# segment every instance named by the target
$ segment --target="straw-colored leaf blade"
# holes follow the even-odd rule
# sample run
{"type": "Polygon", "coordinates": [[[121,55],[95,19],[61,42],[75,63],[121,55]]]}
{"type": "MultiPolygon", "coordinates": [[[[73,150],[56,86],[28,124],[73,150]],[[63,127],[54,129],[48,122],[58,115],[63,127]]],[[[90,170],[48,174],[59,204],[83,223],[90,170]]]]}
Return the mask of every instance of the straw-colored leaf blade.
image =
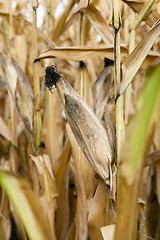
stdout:
{"type": "Polygon", "coordinates": [[[123,63],[122,70],[123,68],[123,78],[122,82],[120,86],[119,93],[122,94],[133,79],[139,69],[147,54],[151,48],[153,44],[159,35],[160,33],[160,21],[158,21],[151,29],[147,34],[145,37],[125,60],[123,63]]]}
{"type": "Polygon", "coordinates": [[[75,20],[78,16],[79,12],[85,8],[87,8],[88,4],[88,1],[84,0],[80,0],[77,6],[73,12],[72,13],[72,14],[68,20],[63,27],[61,31],[61,34],[65,32],[74,22],[75,20]]]}
{"type": "Polygon", "coordinates": [[[145,167],[150,166],[155,164],[160,163],[160,150],[155,150],[157,151],[154,151],[149,154],[145,163],[145,167]]]}
{"type": "MultiPolygon", "coordinates": [[[[146,2],[147,1],[136,0],[132,1],[134,0],[121,0],[124,2],[130,7],[137,13],[139,13],[143,7],[146,2]]],[[[160,15],[159,14],[156,10],[156,9],[153,10],[152,8],[147,14],[144,19],[149,26],[152,26],[156,21],[160,19],[160,15]]]]}
{"type": "Polygon", "coordinates": [[[58,192],[60,192],[64,179],[64,176],[66,168],[67,162],[69,161],[71,148],[70,146],[70,142],[68,140],[60,156],[56,162],[54,168],[55,177],[56,181],[56,184],[58,192]]]}
{"type": "Polygon", "coordinates": [[[121,155],[120,170],[119,189],[119,193],[117,219],[116,231],[115,240],[120,240],[125,239],[132,240],[136,239],[137,223],[137,202],[139,191],[139,184],[142,174],[143,167],[149,150],[151,145],[156,124],[159,118],[160,92],[160,83],[159,79],[160,73],[160,66],[159,66],[152,69],[146,79],[144,87],[140,97],[138,101],[138,111],[133,118],[128,126],[126,134],[126,138],[122,150],[121,155]]]}
{"type": "Polygon", "coordinates": [[[54,237],[52,235],[51,230],[50,230],[48,221],[38,200],[35,195],[34,195],[28,182],[27,181],[12,174],[8,172],[2,171],[0,171],[0,182],[5,191],[20,217],[25,227],[27,233],[30,239],[35,240],[35,239],[48,240],[54,240],[54,237]]]}
{"type": "MultiPolygon", "coordinates": [[[[108,98],[110,85],[111,83],[111,67],[106,65],[99,75],[92,88],[93,89],[93,93],[94,109],[95,112],[97,117],[100,119],[101,119],[104,113],[104,111],[108,98]]],[[[108,61],[110,62],[110,60],[105,60],[108,61]]]]}
{"type": "MultiPolygon", "coordinates": [[[[74,171],[75,180],[77,195],[77,205],[76,222],[77,239],[82,239],[82,240],[87,238],[88,227],[87,224],[87,203],[85,187],[85,180],[83,176],[80,168],[80,164],[82,159],[80,157],[80,150],[72,131],[68,124],[66,124],[66,126],[67,134],[71,143],[72,153],[72,154],[74,161],[73,165],[74,171]]],[[[88,176],[88,179],[90,179],[90,176],[88,176]]]]}
{"type": "Polygon", "coordinates": [[[0,135],[1,135],[8,140],[15,146],[17,146],[17,144],[13,137],[12,133],[11,132],[8,127],[4,121],[1,117],[0,115],[0,135]]]}
{"type": "Polygon", "coordinates": [[[112,224],[101,228],[101,230],[103,237],[104,240],[113,240],[114,239],[115,225],[116,224],[112,224]]]}
{"type": "Polygon", "coordinates": [[[34,100],[33,91],[24,73],[21,68],[18,64],[15,59],[13,59],[13,63],[14,63],[18,74],[18,78],[16,91],[15,95],[16,99],[16,103],[20,114],[27,127],[28,127],[30,131],[32,130],[33,114],[34,104],[34,100]]]}
{"type": "Polygon", "coordinates": [[[2,52],[0,52],[0,64],[2,68],[3,73],[7,84],[7,86],[9,90],[13,97],[15,97],[15,91],[17,83],[17,77],[18,79],[17,73],[13,65],[6,55],[2,52]]]}
{"type": "MultiPolygon", "coordinates": [[[[50,49],[48,49],[40,53],[40,55],[35,59],[38,60],[48,58],[58,58],[67,60],[78,61],[84,61],[89,58],[99,56],[106,57],[112,60],[114,59],[114,49],[113,45],[111,46],[100,45],[98,46],[91,46],[87,45],[89,46],[77,47],[76,46],[70,47],[57,47],[50,49]]],[[[123,46],[121,46],[121,57],[122,59],[126,58],[128,54],[128,49],[123,46]]]]}
{"type": "Polygon", "coordinates": [[[105,184],[101,181],[100,180],[94,196],[92,200],[91,206],[89,211],[88,220],[89,235],[90,239],[95,240],[101,240],[103,239],[100,228],[106,225],[106,218],[107,212],[106,208],[107,206],[106,201],[107,203],[107,189],[105,184]]]}
{"type": "Polygon", "coordinates": [[[62,135],[63,130],[63,126],[61,114],[61,107],[60,105],[58,93],[52,94],[49,91],[46,96],[47,100],[47,105],[45,109],[42,127],[42,138],[45,143],[47,153],[49,154],[52,164],[53,167],[57,159],[61,154],[61,150],[63,145],[63,133],[62,135]],[[47,130],[48,128],[49,125],[49,131],[47,130]]]}
{"type": "Polygon", "coordinates": [[[71,9],[75,3],[74,0],[69,0],[67,3],[67,7],[66,5],[62,14],[58,19],[56,23],[56,25],[54,29],[52,40],[55,41],[56,41],[64,25],[68,15],[71,9]]]}
{"type": "Polygon", "coordinates": [[[107,44],[113,44],[113,38],[112,33],[110,28],[107,24],[106,21],[101,14],[100,11],[91,4],[90,4],[86,10],[87,14],[87,17],[89,21],[90,21],[92,25],[96,30],[98,34],[102,37],[103,41],[107,44]]]}

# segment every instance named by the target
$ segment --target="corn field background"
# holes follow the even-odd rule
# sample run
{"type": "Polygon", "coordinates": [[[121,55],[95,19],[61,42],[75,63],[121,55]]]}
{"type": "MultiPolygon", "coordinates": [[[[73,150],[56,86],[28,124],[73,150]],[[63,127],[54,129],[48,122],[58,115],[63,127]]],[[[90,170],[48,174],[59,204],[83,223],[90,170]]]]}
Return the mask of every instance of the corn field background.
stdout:
{"type": "Polygon", "coordinates": [[[160,107],[160,43],[159,39],[160,31],[160,2],[152,0],[145,1],[133,0],[82,0],[78,1],[70,0],[0,0],[0,185],[0,240],[57,240],[148,240],[160,240],[160,107]]]}

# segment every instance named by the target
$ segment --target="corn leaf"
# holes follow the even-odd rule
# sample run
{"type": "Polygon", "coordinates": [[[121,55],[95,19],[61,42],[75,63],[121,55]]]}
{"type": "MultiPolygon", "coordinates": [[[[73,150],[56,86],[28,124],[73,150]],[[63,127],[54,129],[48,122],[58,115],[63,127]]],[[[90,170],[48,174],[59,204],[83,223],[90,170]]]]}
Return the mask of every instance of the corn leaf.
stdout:
{"type": "Polygon", "coordinates": [[[105,226],[106,222],[106,209],[107,193],[107,189],[105,184],[103,183],[105,182],[100,181],[96,190],[94,197],[93,197],[89,213],[88,220],[89,235],[92,240],[102,240],[103,238],[100,229],[101,227],[105,226]]]}
{"type": "Polygon", "coordinates": [[[13,99],[15,97],[15,93],[17,82],[17,80],[18,76],[16,71],[13,65],[6,55],[2,52],[0,52],[0,65],[1,65],[4,76],[9,90],[12,95],[13,99]]]}
{"type": "Polygon", "coordinates": [[[13,137],[12,133],[9,129],[5,122],[4,121],[1,117],[0,115],[0,135],[1,135],[8,140],[15,146],[17,146],[17,144],[13,137]]]}
{"type": "Polygon", "coordinates": [[[94,28],[95,28],[97,32],[101,37],[106,44],[112,44],[113,42],[113,38],[112,33],[110,28],[107,24],[105,19],[103,17],[98,9],[91,4],[90,4],[86,10],[88,20],[89,20],[94,28]]]}
{"type": "Polygon", "coordinates": [[[126,59],[123,63],[122,70],[123,68],[123,77],[122,82],[120,86],[119,92],[121,95],[133,79],[139,69],[147,54],[151,48],[153,44],[159,35],[160,33],[160,21],[158,21],[151,29],[147,34],[145,37],[132,52],[126,59]]]}
{"type": "Polygon", "coordinates": [[[58,36],[60,33],[65,23],[66,19],[68,15],[68,14],[75,3],[74,0],[70,0],[67,2],[67,6],[65,6],[64,10],[61,16],[60,15],[57,21],[56,20],[56,25],[54,29],[52,40],[55,41],[57,40],[58,36]]]}
{"type": "Polygon", "coordinates": [[[23,223],[28,235],[30,239],[34,240],[37,239],[48,240],[52,240],[54,239],[50,230],[48,221],[38,200],[34,194],[33,193],[30,186],[27,181],[12,174],[8,172],[2,171],[0,171],[0,182],[10,200],[13,204],[23,223]]]}
{"type": "Polygon", "coordinates": [[[101,230],[103,237],[104,240],[113,240],[114,239],[115,225],[116,224],[111,224],[113,225],[109,225],[101,228],[101,230]]]}
{"type": "Polygon", "coordinates": [[[16,103],[20,114],[24,122],[31,132],[32,129],[33,115],[34,104],[34,100],[33,91],[24,73],[21,68],[17,63],[15,59],[13,59],[13,62],[17,71],[18,75],[18,77],[16,91],[15,95],[16,99],[16,103]]]}
{"type": "MultiPolygon", "coordinates": [[[[154,11],[152,8],[145,17],[144,19],[149,26],[152,26],[156,21],[160,19],[160,15],[155,8],[154,11]]],[[[145,3],[145,1],[136,0],[132,1],[134,0],[121,0],[124,2],[130,7],[137,13],[139,13],[145,3]]]]}
{"type": "MultiPolygon", "coordinates": [[[[57,47],[50,49],[44,51],[40,53],[40,55],[35,59],[38,60],[48,58],[58,58],[67,60],[78,61],[84,61],[89,58],[91,57],[95,57],[100,56],[106,57],[113,60],[114,56],[114,47],[112,46],[98,45],[100,46],[93,46],[75,47],[77,46],[69,47],[57,47]]],[[[121,46],[121,58],[123,59],[127,57],[128,53],[127,49],[125,47],[121,46]]]]}
{"type": "Polygon", "coordinates": [[[119,240],[124,239],[132,240],[136,239],[137,217],[137,204],[139,189],[139,184],[142,174],[143,167],[149,150],[152,142],[154,132],[159,115],[160,93],[160,83],[159,79],[160,73],[160,65],[150,70],[149,74],[146,78],[145,84],[142,92],[138,101],[138,110],[128,126],[126,137],[124,144],[122,148],[120,168],[119,193],[119,199],[117,208],[118,210],[117,215],[115,240],[119,240]]]}

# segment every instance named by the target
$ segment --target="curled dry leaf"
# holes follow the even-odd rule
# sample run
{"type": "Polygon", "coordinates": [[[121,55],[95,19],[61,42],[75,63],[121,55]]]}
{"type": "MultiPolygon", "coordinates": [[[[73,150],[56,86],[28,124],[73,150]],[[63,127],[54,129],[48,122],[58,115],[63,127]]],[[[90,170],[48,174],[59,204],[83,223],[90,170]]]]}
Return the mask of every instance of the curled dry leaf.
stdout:
{"type": "Polygon", "coordinates": [[[16,99],[16,103],[20,114],[24,122],[31,132],[32,128],[33,113],[34,105],[34,100],[33,91],[24,73],[21,68],[17,63],[15,59],[13,59],[13,62],[16,68],[18,75],[18,79],[17,84],[15,97],[16,99]]]}
{"type": "Polygon", "coordinates": [[[116,152],[116,127],[111,117],[107,111],[105,109],[104,115],[105,121],[105,125],[109,140],[112,153],[112,154],[114,161],[113,160],[114,164],[111,165],[112,177],[111,175],[112,186],[111,193],[110,193],[113,200],[116,200],[116,196],[117,182],[117,167],[116,163],[117,159],[116,152]]]}
{"type": "Polygon", "coordinates": [[[8,140],[15,146],[17,146],[17,145],[16,141],[15,141],[13,136],[11,132],[8,127],[4,121],[1,117],[0,115],[0,135],[1,135],[8,140]]]}
{"type": "Polygon", "coordinates": [[[144,168],[145,167],[150,166],[160,162],[160,150],[155,150],[157,151],[154,151],[148,154],[147,160],[146,160],[144,168]]]}
{"type": "Polygon", "coordinates": [[[106,24],[106,20],[103,17],[98,9],[93,6],[95,5],[90,4],[86,10],[88,20],[90,21],[92,25],[96,30],[97,32],[101,37],[106,44],[112,44],[113,42],[113,38],[112,33],[110,27],[106,24]]]}
{"type": "Polygon", "coordinates": [[[24,122],[31,132],[32,128],[33,110],[33,101],[34,97],[33,96],[33,92],[31,86],[30,86],[26,77],[19,65],[17,63],[15,59],[13,59],[13,61],[15,65],[15,67],[4,53],[0,52],[0,59],[1,65],[7,84],[7,86],[10,92],[13,99],[13,101],[15,101],[20,114],[24,122]]]}
{"type": "Polygon", "coordinates": [[[105,226],[106,222],[106,218],[108,213],[106,207],[107,209],[107,203],[106,205],[107,199],[107,191],[106,186],[103,181],[99,181],[99,183],[97,189],[96,189],[94,197],[93,197],[89,211],[88,219],[88,223],[89,235],[90,239],[95,240],[101,240],[103,239],[102,236],[100,229],[101,227],[105,226]]]}
{"type": "Polygon", "coordinates": [[[63,12],[59,17],[57,21],[55,23],[55,27],[53,32],[52,39],[54,41],[56,41],[64,25],[68,15],[71,9],[75,3],[75,1],[73,0],[69,0],[68,2],[67,0],[67,4],[64,8],[64,11],[63,12]]]}
{"type": "MultiPolygon", "coordinates": [[[[151,9],[145,17],[144,19],[149,26],[152,26],[159,18],[160,20],[160,15],[156,10],[155,8],[153,12],[153,9],[151,9]]],[[[141,12],[140,11],[143,7],[143,5],[147,2],[145,1],[134,0],[136,1],[130,0],[121,0],[124,2],[130,7],[137,13],[141,12]]]]}
{"type": "Polygon", "coordinates": [[[64,33],[74,22],[75,18],[79,16],[78,15],[79,11],[80,11],[85,8],[87,8],[87,7],[89,3],[89,1],[84,0],[80,0],[77,6],[72,13],[68,21],[66,22],[61,31],[60,34],[64,33]]]}
{"type": "Polygon", "coordinates": [[[105,125],[109,140],[112,152],[112,157],[113,155],[114,160],[116,160],[116,127],[111,117],[107,111],[105,109],[104,115],[105,121],[105,125]]]}
{"type": "Polygon", "coordinates": [[[40,155],[35,157],[31,155],[30,156],[32,160],[35,164],[37,168],[41,184],[41,193],[42,197],[43,195],[48,197],[48,202],[49,202],[58,195],[56,186],[55,181],[55,179],[52,170],[51,163],[49,157],[49,156],[44,154],[43,156],[40,155]],[[48,194],[45,194],[46,193],[48,194]]]}
{"type": "MultiPolygon", "coordinates": [[[[55,57],[62,59],[76,61],[84,61],[89,58],[91,57],[95,57],[100,56],[106,57],[112,60],[114,59],[114,49],[113,45],[108,46],[104,45],[96,45],[98,46],[92,45],[93,46],[88,45],[87,46],[79,47],[80,46],[64,47],[57,47],[45,50],[42,52],[40,54],[35,60],[36,61],[41,59],[50,58],[57,58],[55,57]]],[[[128,53],[128,52],[127,48],[122,45],[121,46],[121,59],[123,60],[127,57],[128,53]]]]}
{"type": "Polygon", "coordinates": [[[6,79],[7,86],[9,90],[13,97],[13,98],[15,97],[15,93],[17,82],[17,80],[18,76],[16,71],[13,65],[6,55],[2,52],[0,52],[0,64],[4,75],[5,81],[6,79]]]}
{"type": "Polygon", "coordinates": [[[103,115],[104,111],[104,109],[106,105],[108,98],[108,94],[110,86],[111,80],[111,67],[110,69],[109,65],[114,63],[110,60],[105,58],[105,66],[103,70],[102,70],[93,86],[93,92],[94,106],[94,110],[99,119],[101,119],[103,115]]]}
{"type": "Polygon", "coordinates": [[[62,30],[61,33],[67,30],[74,22],[75,18],[77,18],[79,14],[80,11],[86,13],[88,19],[97,32],[102,38],[105,43],[108,44],[113,44],[113,37],[111,31],[111,30],[107,24],[106,25],[106,21],[103,17],[98,9],[92,5],[93,4],[88,5],[87,0],[83,5],[83,3],[78,5],[76,9],[73,13],[69,20],[67,21],[62,30]]]}
{"type": "Polygon", "coordinates": [[[145,58],[146,58],[147,54],[156,40],[160,33],[160,20],[156,22],[156,23],[150,30],[146,35],[145,37],[137,46],[126,59],[123,63],[122,67],[123,73],[123,79],[120,85],[119,91],[120,95],[122,94],[133,79],[140,67],[145,58]]]}
{"type": "Polygon", "coordinates": [[[53,66],[46,68],[46,84],[51,90],[54,84],[55,85],[59,93],[60,98],[65,109],[66,114],[68,122],[71,128],[82,151],[85,155],[88,160],[97,173],[101,176],[108,185],[111,185],[109,180],[111,173],[111,166],[113,159],[109,139],[106,133],[104,128],[99,120],[84,101],[81,98],[77,93],[65,80],[56,70],[53,66]]]}

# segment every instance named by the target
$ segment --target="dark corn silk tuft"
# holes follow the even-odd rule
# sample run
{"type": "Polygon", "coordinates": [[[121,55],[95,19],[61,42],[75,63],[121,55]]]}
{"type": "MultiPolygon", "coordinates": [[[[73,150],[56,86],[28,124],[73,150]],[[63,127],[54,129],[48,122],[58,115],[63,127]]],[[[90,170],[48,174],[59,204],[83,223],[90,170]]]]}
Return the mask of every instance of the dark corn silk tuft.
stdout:
{"type": "Polygon", "coordinates": [[[57,70],[56,66],[53,65],[51,66],[46,67],[45,74],[46,72],[45,77],[45,85],[50,91],[52,93],[53,86],[57,87],[56,86],[56,83],[60,80],[58,79],[62,77],[61,76],[57,71],[57,70]]]}

